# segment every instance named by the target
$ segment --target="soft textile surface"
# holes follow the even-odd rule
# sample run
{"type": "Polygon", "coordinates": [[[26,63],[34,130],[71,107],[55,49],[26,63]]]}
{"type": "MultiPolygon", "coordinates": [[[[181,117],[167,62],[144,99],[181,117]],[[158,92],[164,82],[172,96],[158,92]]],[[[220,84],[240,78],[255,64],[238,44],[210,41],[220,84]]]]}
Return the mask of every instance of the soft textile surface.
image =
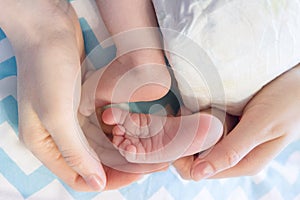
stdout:
{"type": "MultiPolygon", "coordinates": [[[[228,179],[216,180],[205,180],[198,183],[183,181],[172,168],[165,172],[161,172],[145,176],[145,178],[127,187],[113,191],[98,193],[83,193],[75,192],[63,183],[40,163],[33,155],[20,144],[18,138],[18,119],[16,95],[16,62],[9,41],[0,28],[0,146],[0,199],[35,199],[39,200],[48,199],[99,199],[103,200],[108,199],[136,199],[169,200],[173,199],[177,200],[186,199],[216,200],[237,199],[242,200],[247,199],[254,200],[258,199],[267,200],[300,200],[300,141],[291,144],[273,161],[260,173],[257,176],[228,179]]],[[[87,54],[97,54],[97,60],[90,56],[92,62],[97,66],[105,65],[115,56],[115,49],[113,45],[109,43],[104,44],[95,51],[91,50],[107,37],[107,32],[102,29],[102,24],[95,12],[92,12],[92,3],[86,0],[77,0],[72,2],[78,13],[83,30],[87,54]]]]}
{"type": "Polygon", "coordinates": [[[300,62],[300,14],[300,5],[298,0],[232,0],[228,1],[210,0],[206,1],[192,0],[153,0],[164,39],[165,47],[170,51],[169,60],[173,68],[184,103],[191,110],[195,112],[200,109],[193,99],[195,98],[201,109],[210,105],[217,106],[222,109],[226,104],[226,111],[231,114],[239,115],[250,98],[265,85],[282,73],[295,66],[300,62]],[[179,32],[178,36],[167,29],[179,32]]]}

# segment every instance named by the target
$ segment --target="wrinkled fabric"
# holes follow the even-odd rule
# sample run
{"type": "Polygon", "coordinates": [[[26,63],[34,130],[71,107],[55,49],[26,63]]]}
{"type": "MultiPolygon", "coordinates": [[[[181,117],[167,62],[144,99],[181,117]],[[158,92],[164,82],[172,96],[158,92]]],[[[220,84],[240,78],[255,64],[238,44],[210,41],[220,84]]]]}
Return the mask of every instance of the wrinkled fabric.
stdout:
{"type": "Polygon", "coordinates": [[[184,104],[190,109],[195,112],[210,106],[218,107],[232,114],[239,115],[246,104],[251,98],[256,93],[265,85],[281,74],[295,66],[300,60],[300,2],[296,0],[228,0],[224,1],[216,0],[153,0],[158,20],[164,39],[165,48],[169,51],[167,55],[174,72],[184,104]],[[192,54],[199,59],[190,59],[192,54]],[[170,30],[178,32],[170,35],[170,30]],[[215,83],[223,86],[216,88],[215,83]],[[208,69],[213,69],[209,74],[208,69]]]}

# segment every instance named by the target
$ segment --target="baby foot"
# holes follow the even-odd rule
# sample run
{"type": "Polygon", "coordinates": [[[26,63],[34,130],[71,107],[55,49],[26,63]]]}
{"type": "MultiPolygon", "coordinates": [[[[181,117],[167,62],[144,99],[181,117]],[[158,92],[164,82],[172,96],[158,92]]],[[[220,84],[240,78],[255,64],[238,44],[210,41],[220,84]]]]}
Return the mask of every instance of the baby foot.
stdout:
{"type": "Polygon", "coordinates": [[[86,72],[83,80],[81,100],[79,111],[85,116],[89,116],[95,112],[95,108],[99,108],[106,105],[114,103],[127,102],[150,101],[156,100],[161,98],[167,94],[170,88],[171,82],[171,77],[169,72],[164,63],[163,57],[153,56],[154,52],[149,52],[145,50],[141,50],[133,52],[121,56],[117,58],[107,66],[106,66],[95,71],[90,71],[86,72]]]}
{"type": "Polygon", "coordinates": [[[113,144],[118,148],[120,152],[129,162],[144,163],[166,162],[174,160],[181,156],[190,155],[204,150],[212,146],[219,140],[222,135],[222,123],[216,118],[211,115],[197,113],[192,115],[176,117],[168,116],[161,116],[138,113],[130,113],[127,111],[116,108],[109,108],[103,112],[102,118],[104,122],[109,125],[115,125],[112,131],[113,137],[113,144]]]}

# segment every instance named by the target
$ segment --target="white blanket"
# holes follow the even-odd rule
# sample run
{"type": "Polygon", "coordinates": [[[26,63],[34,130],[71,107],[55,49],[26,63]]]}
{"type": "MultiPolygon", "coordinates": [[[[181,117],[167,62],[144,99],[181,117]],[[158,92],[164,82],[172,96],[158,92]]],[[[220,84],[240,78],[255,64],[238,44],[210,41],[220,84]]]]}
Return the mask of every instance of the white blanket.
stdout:
{"type": "Polygon", "coordinates": [[[224,0],[153,0],[164,39],[166,49],[169,51],[169,61],[174,69],[175,74],[185,105],[194,112],[211,105],[221,108],[232,114],[240,114],[243,108],[250,98],[264,86],[279,75],[298,64],[300,60],[300,2],[296,0],[224,0]],[[172,31],[178,31],[177,35],[172,31]]]}

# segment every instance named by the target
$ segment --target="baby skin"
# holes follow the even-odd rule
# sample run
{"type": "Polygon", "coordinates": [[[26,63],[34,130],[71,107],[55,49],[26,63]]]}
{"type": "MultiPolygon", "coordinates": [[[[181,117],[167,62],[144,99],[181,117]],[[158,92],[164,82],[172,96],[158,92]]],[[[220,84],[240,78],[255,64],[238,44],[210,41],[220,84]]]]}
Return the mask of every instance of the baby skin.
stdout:
{"type": "MultiPolygon", "coordinates": [[[[105,70],[107,73],[101,75],[96,92],[96,99],[95,106],[98,108],[111,103],[119,103],[133,101],[148,101],[158,99],[169,90],[170,77],[165,66],[160,36],[157,26],[156,18],[151,0],[120,1],[116,0],[97,0],[100,12],[109,32],[113,35],[113,39],[117,49],[117,57],[125,54],[124,61],[122,57],[117,58],[117,62],[113,62],[109,68],[113,70],[105,70]],[[140,87],[129,87],[133,84],[136,85],[141,82],[140,87]],[[104,101],[103,96],[110,97],[104,101]]],[[[144,163],[158,163],[172,161],[182,156],[197,153],[210,147],[218,141],[222,135],[222,123],[217,118],[207,114],[196,114],[178,117],[164,116],[152,116],[144,114],[131,114],[126,111],[115,108],[109,108],[102,114],[102,119],[106,124],[114,126],[112,142],[120,152],[128,161],[144,163]],[[196,137],[200,144],[193,142],[196,137]]],[[[91,80],[91,85],[98,81],[91,80]]],[[[88,100],[93,98],[85,98],[88,100]]]]}
{"type": "Polygon", "coordinates": [[[218,110],[214,110],[213,115],[202,113],[198,113],[175,117],[173,116],[166,116],[152,115],[140,113],[131,113],[125,110],[113,107],[112,107],[105,110],[102,115],[103,122],[109,125],[113,125],[112,133],[113,137],[112,141],[115,146],[126,159],[130,162],[142,163],[149,162],[147,163],[166,162],[174,160],[180,157],[194,154],[208,149],[218,142],[224,133],[231,129],[235,123],[234,118],[225,114],[224,112],[218,110]],[[224,130],[221,121],[224,121],[224,130]],[[193,141],[201,141],[201,143],[196,143],[193,141]]]}

